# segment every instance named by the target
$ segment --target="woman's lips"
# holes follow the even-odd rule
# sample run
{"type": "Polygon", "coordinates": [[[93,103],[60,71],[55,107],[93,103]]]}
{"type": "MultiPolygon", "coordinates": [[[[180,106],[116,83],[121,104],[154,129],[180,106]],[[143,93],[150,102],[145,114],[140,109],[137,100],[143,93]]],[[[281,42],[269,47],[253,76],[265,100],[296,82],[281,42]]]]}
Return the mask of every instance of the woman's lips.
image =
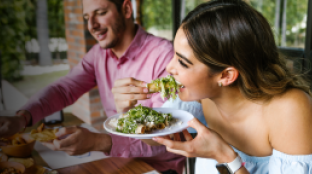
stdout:
{"type": "Polygon", "coordinates": [[[180,82],[176,80],[177,85],[181,87],[179,88],[184,88],[184,87],[180,82]]]}
{"type": "Polygon", "coordinates": [[[187,88],[184,87],[182,88],[180,88],[179,91],[182,92],[187,88]]]}

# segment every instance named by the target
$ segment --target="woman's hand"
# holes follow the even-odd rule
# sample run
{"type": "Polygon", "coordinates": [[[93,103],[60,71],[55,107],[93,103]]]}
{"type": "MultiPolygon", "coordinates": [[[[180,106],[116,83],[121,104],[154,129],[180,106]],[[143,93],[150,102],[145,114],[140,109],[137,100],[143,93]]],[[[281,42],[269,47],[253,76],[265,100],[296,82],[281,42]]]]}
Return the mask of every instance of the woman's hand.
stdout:
{"type": "Polygon", "coordinates": [[[152,138],[157,142],[166,146],[168,151],[181,155],[188,157],[196,157],[211,158],[215,159],[220,163],[233,161],[237,155],[231,147],[223,140],[221,136],[212,130],[203,125],[198,119],[194,118],[188,122],[188,125],[193,128],[198,132],[197,136],[193,139],[190,133],[186,130],[182,131],[186,141],[182,143],[179,134],[175,134],[174,139],[176,140],[174,141],[167,137],[162,138],[160,137],[152,138]]]}
{"type": "Polygon", "coordinates": [[[160,144],[151,139],[142,139],[140,140],[146,144],[150,145],[151,146],[159,146],[163,144],[160,144]]]}
{"type": "Polygon", "coordinates": [[[146,87],[146,82],[140,81],[133,78],[123,78],[125,79],[120,79],[115,81],[114,86],[112,89],[112,94],[113,92],[116,108],[118,113],[121,112],[125,112],[130,109],[134,107],[138,100],[150,99],[152,94],[148,94],[148,90],[146,87]]]}

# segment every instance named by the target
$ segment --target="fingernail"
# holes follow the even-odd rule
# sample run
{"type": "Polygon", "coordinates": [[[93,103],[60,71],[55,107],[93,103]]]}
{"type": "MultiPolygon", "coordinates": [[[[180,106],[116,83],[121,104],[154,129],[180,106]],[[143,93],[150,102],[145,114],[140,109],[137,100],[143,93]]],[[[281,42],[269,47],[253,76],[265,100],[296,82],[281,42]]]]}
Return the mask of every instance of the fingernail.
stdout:
{"type": "Polygon", "coordinates": [[[147,83],[146,82],[142,82],[142,86],[147,87],[147,83]]]}
{"type": "Polygon", "coordinates": [[[155,137],[151,138],[155,141],[159,140],[155,137]]]}
{"type": "Polygon", "coordinates": [[[151,98],[152,96],[152,94],[147,94],[147,98],[151,98]]]}
{"type": "Polygon", "coordinates": [[[148,93],[149,92],[147,88],[144,88],[143,91],[144,93],[148,93]]]}

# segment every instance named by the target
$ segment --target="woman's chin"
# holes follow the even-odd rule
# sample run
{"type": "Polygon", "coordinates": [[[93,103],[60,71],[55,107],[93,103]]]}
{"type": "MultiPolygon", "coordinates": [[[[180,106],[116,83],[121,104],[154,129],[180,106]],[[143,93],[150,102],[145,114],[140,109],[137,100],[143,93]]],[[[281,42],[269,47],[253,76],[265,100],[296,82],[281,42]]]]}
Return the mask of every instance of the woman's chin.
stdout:
{"type": "Polygon", "coordinates": [[[177,94],[179,94],[179,98],[183,101],[191,101],[191,99],[187,92],[186,92],[185,88],[180,89],[180,92],[177,94]]]}
{"type": "Polygon", "coordinates": [[[190,93],[184,88],[185,89],[180,89],[180,92],[178,93],[180,100],[185,101],[194,101],[199,100],[204,98],[199,97],[198,94],[193,94],[193,95],[190,93]]]}

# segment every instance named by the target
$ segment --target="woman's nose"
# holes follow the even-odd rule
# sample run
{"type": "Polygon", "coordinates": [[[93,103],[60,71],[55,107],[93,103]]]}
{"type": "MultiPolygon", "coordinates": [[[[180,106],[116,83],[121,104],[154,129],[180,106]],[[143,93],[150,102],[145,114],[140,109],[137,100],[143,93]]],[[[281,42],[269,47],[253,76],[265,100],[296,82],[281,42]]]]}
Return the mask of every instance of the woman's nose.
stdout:
{"type": "Polygon", "coordinates": [[[173,74],[173,75],[177,73],[177,72],[173,65],[174,65],[174,59],[171,59],[171,60],[167,66],[166,67],[166,71],[171,74],[173,74]]]}

